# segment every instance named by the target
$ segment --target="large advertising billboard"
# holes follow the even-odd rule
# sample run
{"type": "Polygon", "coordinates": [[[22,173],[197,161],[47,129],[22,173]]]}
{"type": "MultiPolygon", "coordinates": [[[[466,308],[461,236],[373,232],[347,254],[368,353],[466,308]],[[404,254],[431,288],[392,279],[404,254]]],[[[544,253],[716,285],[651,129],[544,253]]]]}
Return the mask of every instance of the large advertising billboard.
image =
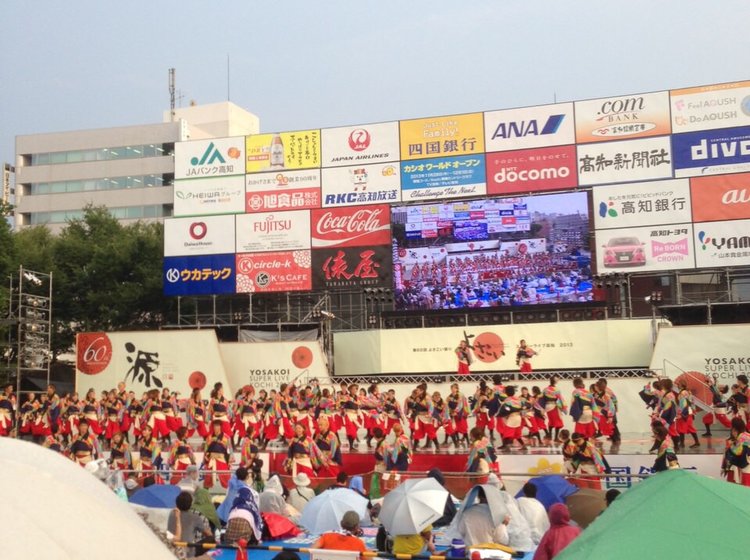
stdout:
{"type": "Polygon", "coordinates": [[[229,138],[218,138],[207,140],[200,140],[175,143],[175,179],[215,177],[233,175],[242,175],[246,172],[244,163],[245,155],[245,137],[233,137],[229,138]]]}
{"type": "Polygon", "coordinates": [[[285,132],[274,134],[259,134],[246,137],[246,173],[269,171],[303,169],[320,167],[320,159],[321,151],[319,130],[306,130],[304,131],[285,132]]]}
{"type": "Polygon", "coordinates": [[[236,293],[284,292],[299,291],[308,291],[312,288],[311,279],[311,255],[309,250],[291,251],[268,253],[236,254],[236,293]]]}
{"type": "Polygon", "coordinates": [[[707,177],[695,177],[690,179],[691,196],[693,203],[692,212],[693,222],[699,222],[744,219],[750,219],[750,172],[741,174],[719,175],[707,177]]]}
{"type": "Polygon", "coordinates": [[[163,262],[163,286],[164,294],[169,296],[224,294],[235,293],[235,254],[225,254],[223,255],[183,256],[173,257],[164,257],[163,262]]]}
{"type": "Polygon", "coordinates": [[[496,152],[575,144],[575,128],[572,103],[559,103],[559,104],[486,112],[484,114],[485,148],[486,152],[496,152]]]}
{"type": "Polygon", "coordinates": [[[670,91],[672,113],[672,132],[677,133],[743,126],[750,126],[750,81],[738,82],[695,87],[670,91]]]}
{"type": "Polygon", "coordinates": [[[394,271],[397,309],[451,309],[469,307],[488,307],[589,301],[592,297],[589,239],[590,227],[587,192],[511,198],[488,198],[468,201],[393,207],[391,219],[394,241],[394,271]],[[536,243],[544,239],[544,245],[530,250],[532,242],[536,243]]]}
{"type": "Polygon", "coordinates": [[[405,202],[429,199],[459,198],[486,194],[485,155],[472,155],[402,162],[401,167],[401,177],[402,199],[405,202]]]}
{"type": "Polygon", "coordinates": [[[577,145],[579,185],[591,185],[639,181],[672,177],[672,158],[669,136],[645,139],[589,144],[577,145]]]}
{"type": "Polygon", "coordinates": [[[525,193],[573,188],[577,186],[577,163],[575,146],[562,146],[493,153],[488,153],[486,157],[487,177],[487,195],[501,195],[513,193],[525,193]]]}
{"type": "Polygon", "coordinates": [[[399,122],[394,122],[324,129],[321,131],[322,143],[322,167],[335,167],[387,162],[395,162],[400,159],[399,148],[399,122]]]}
{"type": "Polygon", "coordinates": [[[198,218],[173,218],[164,220],[164,256],[172,256],[204,255],[232,253],[235,249],[234,216],[205,216],[198,218]]]}
{"type": "Polygon", "coordinates": [[[706,267],[721,267],[744,266],[750,265],[750,220],[735,220],[724,222],[695,223],[694,227],[695,233],[696,255],[697,266],[701,268],[706,267]]]}
{"type": "Polygon", "coordinates": [[[446,157],[471,154],[480,154],[485,153],[483,127],[483,113],[478,113],[464,114],[400,121],[400,138],[401,160],[446,157]]]}
{"type": "Polygon", "coordinates": [[[671,133],[669,93],[665,92],[638,94],[582,101],[575,102],[576,138],[578,143],[599,142],[609,140],[639,138],[653,136],[667,135],[671,133]]]}
{"type": "Polygon", "coordinates": [[[201,179],[179,180],[174,181],[174,191],[173,212],[175,217],[186,216],[199,216],[225,214],[234,214],[244,212],[245,182],[243,175],[201,179]]]}
{"type": "Polygon", "coordinates": [[[311,214],[311,238],[312,248],[316,249],[334,247],[390,245],[391,241],[390,228],[390,205],[376,205],[374,206],[350,207],[335,209],[314,210],[311,214]]]}
{"type": "Polygon", "coordinates": [[[615,272],[641,272],[667,270],[690,269],[695,267],[695,255],[692,235],[693,225],[689,223],[617,229],[596,230],[596,247],[597,272],[601,274],[615,272]]]}
{"type": "Polygon", "coordinates": [[[672,135],[672,148],[674,159],[675,177],[689,177],[750,171],[750,127],[745,127],[710,130],[672,135]]]}
{"type": "Polygon", "coordinates": [[[321,181],[320,170],[315,169],[295,171],[278,171],[266,173],[248,174],[246,178],[246,201],[245,212],[262,212],[319,208],[321,204],[321,181]]]}
{"type": "Polygon", "coordinates": [[[306,210],[268,213],[257,213],[240,215],[236,216],[236,253],[245,253],[284,251],[310,248],[310,213],[306,210]]]}
{"type": "Polygon", "coordinates": [[[401,196],[400,189],[401,183],[398,163],[378,163],[349,167],[324,168],[322,171],[323,181],[322,195],[323,207],[330,207],[360,205],[368,205],[380,203],[390,203],[399,201],[401,196]]]}
{"type": "Polygon", "coordinates": [[[347,290],[377,287],[390,287],[392,280],[392,269],[391,250],[390,246],[369,246],[367,247],[354,247],[314,249],[312,253],[313,288],[320,290],[347,290]]]}
{"type": "Polygon", "coordinates": [[[592,189],[595,229],[609,229],[662,224],[685,223],[691,221],[691,202],[689,181],[685,179],[677,179],[596,187],[592,189]]]}

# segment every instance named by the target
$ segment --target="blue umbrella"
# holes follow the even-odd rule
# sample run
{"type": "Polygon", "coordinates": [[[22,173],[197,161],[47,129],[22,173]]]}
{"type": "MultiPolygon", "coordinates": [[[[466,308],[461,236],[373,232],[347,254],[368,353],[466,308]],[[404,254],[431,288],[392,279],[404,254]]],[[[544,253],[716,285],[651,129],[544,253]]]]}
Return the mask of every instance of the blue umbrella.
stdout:
{"type": "Polygon", "coordinates": [[[147,507],[160,508],[174,508],[176,498],[182,491],[177,485],[167,485],[155,484],[139,490],[130,497],[129,502],[147,507]]]}
{"type": "MultiPolygon", "coordinates": [[[[536,499],[542,503],[547,511],[554,503],[565,503],[565,498],[577,492],[578,487],[568,482],[564,477],[557,475],[550,475],[531,479],[527,482],[533,483],[537,489],[536,499]]],[[[516,498],[523,497],[523,491],[521,490],[516,494],[516,498]]]]}

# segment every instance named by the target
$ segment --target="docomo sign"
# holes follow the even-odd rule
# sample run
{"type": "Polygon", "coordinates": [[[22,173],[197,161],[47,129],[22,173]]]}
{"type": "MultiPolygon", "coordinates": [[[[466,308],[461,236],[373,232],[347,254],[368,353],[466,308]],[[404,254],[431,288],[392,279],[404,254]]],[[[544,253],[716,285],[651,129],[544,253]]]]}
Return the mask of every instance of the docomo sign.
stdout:
{"type": "Polygon", "coordinates": [[[335,209],[313,210],[311,215],[312,231],[312,247],[317,248],[354,246],[373,245],[385,245],[390,243],[390,211],[388,205],[376,205],[378,206],[350,207],[335,209]]]}
{"type": "Polygon", "coordinates": [[[112,348],[111,341],[105,332],[97,332],[95,333],[79,333],[76,338],[77,356],[77,369],[81,372],[87,375],[95,375],[100,373],[106,369],[112,358],[112,348]]]}
{"type": "Polygon", "coordinates": [[[575,146],[561,146],[487,154],[487,184],[488,194],[503,194],[519,192],[533,192],[547,190],[564,189],[577,186],[576,154],[575,146]]]}
{"type": "Polygon", "coordinates": [[[693,218],[695,222],[733,220],[750,218],[750,173],[737,174],[690,178],[690,184],[691,196],[693,204],[693,218]]]}

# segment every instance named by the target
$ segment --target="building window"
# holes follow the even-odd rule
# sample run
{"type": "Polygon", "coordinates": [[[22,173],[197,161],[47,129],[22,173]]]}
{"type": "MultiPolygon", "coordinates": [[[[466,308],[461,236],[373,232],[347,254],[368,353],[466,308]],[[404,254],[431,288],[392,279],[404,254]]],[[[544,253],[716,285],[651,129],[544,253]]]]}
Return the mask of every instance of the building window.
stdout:
{"type": "Polygon", "coordinates": [[[174,144],[151,144],[84,150],[77,150],[57,152],[31,154],[30,166],[72,163],[125,159],[134,159],[146,157],[158,157],[169,155],[168,148],[174,144]]]}
{"type": "Polygon", "coordinates": [[[30,195],[35,195],[68,193],[90,191],[100,191],[126,189],[148,187],[159,187],[163,185],[164,181],[161,175],[153,175],[118,177],[98,179],[67,181],[62,181],[43,183],[31,183],[30,195]]]}
{"type": "MultiPolygon", "coordinates": [[[[149,206],[139,206],[112,208],[108,208],[110,214],[118,220],[127,219],[157,218],[167,216],[171,214],[163,205],[151,205],[149,206]]],[[[65,211],[28,213],[28,225],[57,224],[65,223],[71,220],[83,218],[84,214],[83,210],[69,210],[65,211]]]]}

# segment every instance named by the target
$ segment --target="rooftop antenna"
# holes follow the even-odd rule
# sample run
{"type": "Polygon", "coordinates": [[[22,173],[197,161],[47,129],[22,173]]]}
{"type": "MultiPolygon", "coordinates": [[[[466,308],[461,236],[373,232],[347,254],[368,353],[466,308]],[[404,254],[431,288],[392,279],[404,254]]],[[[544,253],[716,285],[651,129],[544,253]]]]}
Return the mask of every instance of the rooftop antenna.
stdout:
{"type": "Polygon", "coordinates": [[[175,101],[176,97],[175,80],[175,68],[169,68],[169,83],[170,105],[170,120],[174,123],[175,115],[175,101]]]}
{"type": "Polygon", "coordinates": [[[227,54],[227,101],[230,101],[230,56],[231,55],[227,54]]]}

